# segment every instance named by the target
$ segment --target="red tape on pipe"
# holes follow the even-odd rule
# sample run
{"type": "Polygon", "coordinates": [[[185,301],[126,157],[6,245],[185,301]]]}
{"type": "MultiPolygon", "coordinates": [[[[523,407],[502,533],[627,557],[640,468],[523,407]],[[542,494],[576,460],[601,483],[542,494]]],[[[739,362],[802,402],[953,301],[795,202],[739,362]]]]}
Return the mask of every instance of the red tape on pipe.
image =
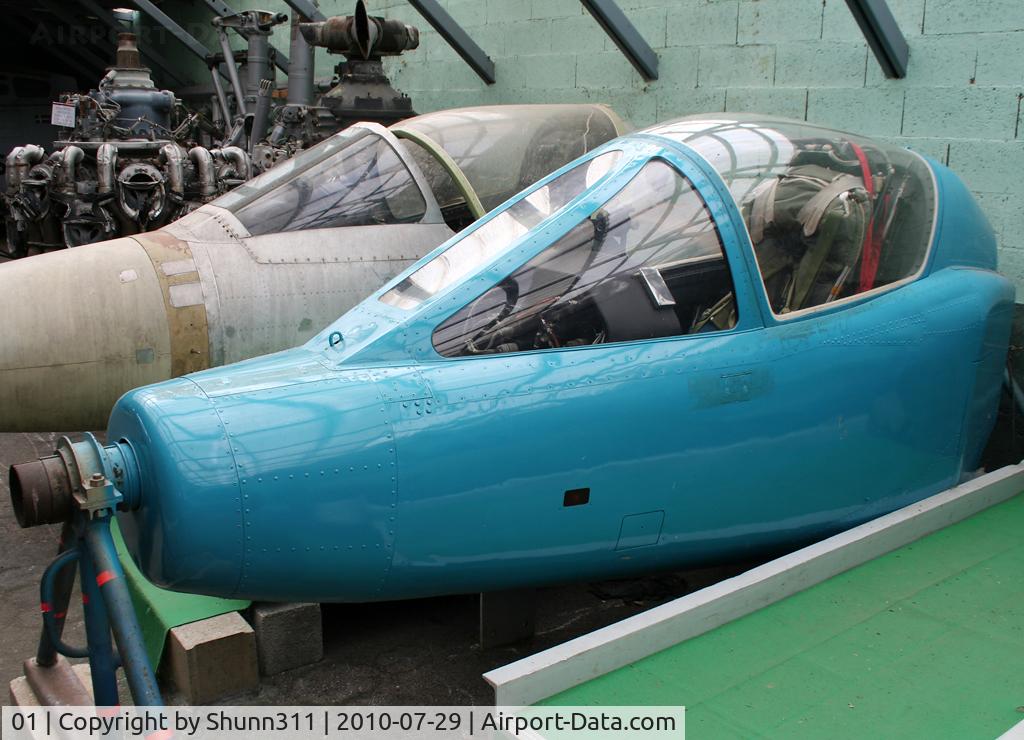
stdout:
{"type": "Polygon", "coordinates": [[[96,576],[96,582],[99,587],[101,587],[110,581],[115,579],[117,577],[112,571],[106,570],[108,571],[103,571],[96,576]]]}

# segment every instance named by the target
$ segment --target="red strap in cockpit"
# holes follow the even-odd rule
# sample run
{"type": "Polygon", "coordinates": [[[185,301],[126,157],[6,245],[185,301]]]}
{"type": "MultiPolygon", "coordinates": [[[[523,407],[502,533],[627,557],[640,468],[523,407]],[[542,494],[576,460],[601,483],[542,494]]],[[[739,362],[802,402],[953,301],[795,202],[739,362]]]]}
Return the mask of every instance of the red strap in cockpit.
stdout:
{"type": "Polygon", "coordinates": [[[876,232],[874,220],[874,184],[868,160],[862,148],[851,141],[851,145],[860,164],[862,176],[869,198],[869,207],[872,212],[867,225],[862,252],[859,292],[864,292],[871,289],[874,285],[880,260],[881,246],[880,234],[876,232]]]}

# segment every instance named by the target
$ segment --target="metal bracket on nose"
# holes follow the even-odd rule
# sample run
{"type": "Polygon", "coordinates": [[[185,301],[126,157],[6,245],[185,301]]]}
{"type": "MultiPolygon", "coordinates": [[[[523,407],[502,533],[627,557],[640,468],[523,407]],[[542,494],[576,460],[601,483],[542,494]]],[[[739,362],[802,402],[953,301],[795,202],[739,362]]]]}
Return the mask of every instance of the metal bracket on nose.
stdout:
{"type": "Polygon", "coordinates": [[[92,474],[73,495],[79,507],[90,519],[96,516],[110,516],[124,498],[117,491],[112,482],[102,473],[97,472],[92,474]]]}

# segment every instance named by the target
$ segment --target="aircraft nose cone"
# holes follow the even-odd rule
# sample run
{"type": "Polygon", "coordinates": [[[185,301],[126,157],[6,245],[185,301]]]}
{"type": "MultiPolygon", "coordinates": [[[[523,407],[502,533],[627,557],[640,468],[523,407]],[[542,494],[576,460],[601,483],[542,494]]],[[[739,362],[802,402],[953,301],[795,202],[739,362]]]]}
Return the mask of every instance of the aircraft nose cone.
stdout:
{"type": "Polygon", "coordinates": [[[0,265],[0,432],[104,429],[109,412],[118,397],[129,389],[170,377],[171,368],[168,325],[162,289],[152,262],[141,244],[131,237],[27,258],[0,265]]]}

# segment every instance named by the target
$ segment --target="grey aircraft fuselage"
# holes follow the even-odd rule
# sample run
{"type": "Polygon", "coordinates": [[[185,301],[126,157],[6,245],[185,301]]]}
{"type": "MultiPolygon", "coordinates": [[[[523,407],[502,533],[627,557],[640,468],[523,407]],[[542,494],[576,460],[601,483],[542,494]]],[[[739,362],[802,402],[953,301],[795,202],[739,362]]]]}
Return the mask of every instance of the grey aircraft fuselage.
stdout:
{"type": "Polygon", "coordinates": [[[139,386],[299,345],[461,228],[556,168],[629,129],[612,111],[599,105],[542,105],[534,106],[488,106],[425,114],[387,129],[375,124],[358,124],[299,156],[157,231],[0,264],[0,308],[4,326],[0,342],[0,432],[97,429],[105,427],[110,410],[120,395],[139,386]],[[347,141],[359,136],[372,141],[393,160],[386,174],[381,159],[330,169],[333,155],[316,158],[331,145],[344,154],[347,141]],[[382,183],[371,194],[385,211],[404,208],[392,201],[419,196],[412,218],[405,212],[382,219],[351,196],[373,178],[382,183]],[[259,222],[264,215],[276,224],[289,221],[288,227],[269,229],[259,222]],[[346,208],[360,218],[336,218],[346,208]],[[357,165],[367,168],[357,178],[350,173],[357,165]]]}

